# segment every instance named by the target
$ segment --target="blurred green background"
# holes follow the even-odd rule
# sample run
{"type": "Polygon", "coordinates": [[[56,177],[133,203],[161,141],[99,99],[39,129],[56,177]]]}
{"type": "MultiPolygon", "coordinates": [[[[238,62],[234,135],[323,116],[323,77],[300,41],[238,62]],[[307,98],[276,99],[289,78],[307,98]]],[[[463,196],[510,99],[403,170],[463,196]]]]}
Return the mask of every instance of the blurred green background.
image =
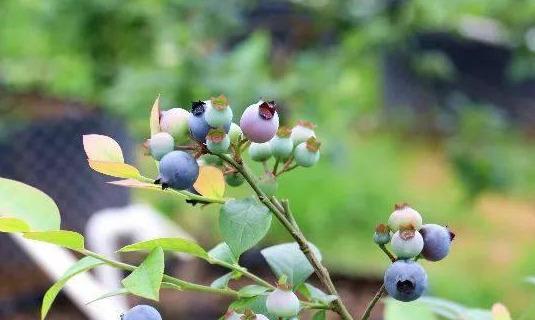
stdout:
{"type": "MultiPolygon", "coordinates": [[[[535,1],[521,0],[366,0],[344,1],[314,0],[275,1],[113,0],[73,1],[4,0],[0,2],[0,92],[2,96],[34,95],[84,104],[88,109],[102,108],[122,119],[139,142],[148,137],[148,111],[157,94],[161,94],[163,107],[186,106],[192,101],[223,93],[229,97],[236,115],[260,97],[272,97],[281,104],[282,122],[291,126],[298,118],[314,121],[323,144],[322,160],[316,168],[297,170],[280,179],[279,195],[290,198],[304,233],[322,250],[327,265],[340,274],[380,278],[388,262],[370,239],[375,225],[386,221],[395,202],[407,202],[424,214],[424,221],[449,225],[458,234],[450,258],[441,263],[424,263],[430,275],[431,294],[475,307],[487,308],[501,300],[517,315],[527,308],[535,297],[535,290],[524,282],[524,278],[535,273],[535,79],[535,1]]],[[[170,197],[145,192],[136,194],[136,198],[146,200],[176,220],[208,246],[219,241],[215,209],[193,209],[170,197]]],[[[22,104],[1,116],[0,130],[9,130],[9,124],[35,120],[22,104]]],[[[277,224],[264,243],[289,240],[277,224]]],[[[143,156],[140,148],[138,162],[146,172],[154,172],[151,161],[143,156]]],[[[247,188],[229,191],[229,197],[247,193],[247,188]]]]}

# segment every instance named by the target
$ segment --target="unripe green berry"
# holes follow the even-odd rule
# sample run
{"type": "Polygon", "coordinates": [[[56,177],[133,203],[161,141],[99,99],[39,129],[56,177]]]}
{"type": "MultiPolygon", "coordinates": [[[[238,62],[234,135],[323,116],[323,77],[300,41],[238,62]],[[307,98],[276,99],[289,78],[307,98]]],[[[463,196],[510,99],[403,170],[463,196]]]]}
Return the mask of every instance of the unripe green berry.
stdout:
{"type": "Polygon", "coordinates": [[[280,127],[276,135],[270,142],[273,156],[277,159],[281,160],[285,160],[289,158],[292,153],[294,146],[293,142],[290,137],[291,130],[285,127],[280,127]]]}
{"type": "Polygon", "coordinates": [[[232,143],[237,143],[241,140],[242,136],[242,131],[240,127],[236,124],[235,123],[231,123],[231,125],[228,134],[232,143]]]}
{"type": "Polygon", "coordinates": [[[389,227],[388,226],[383,224],[379,224],[376,228],[373,238],[374,242],[379,245],[384,245],[390,242],[391,239],[389,227]]]}
{"type": "Polygon", "coordinates": [[[421,253],[424,246],[424,242],[421,234],[415,230],[411,229],[409,230],[399,230],[392,236],[391,243],[392,250],[396,256],[400,259],[408,259],[413,258],[417,256],[421,253]]]}
{"type": "Polygon", "coordinates": [[[260,162],[268,160],[272,155],[271,145],[269,142],[261,143],[253,143],[255,142],[251,143],[248,149],[248,153],[252,160],[260,162]]]}
{"type": "Polygon", "coordinates": [[[225,180],[228,185],[233,187],[237,187],[243,184],[245,180],[244,179],[244,178],[240,173],[236,172],[234,173],[233,173],[225,175],[225,180]]]}
{"type": "Polygon", "coordinates": [[[230,145],[230,139],[223,129],[211,129],[208,134],[207,137],[206,145],[209,151],[215,154],[222,154],[228,152],[230,145]]]}
{"type": "Polygon", "coordinates": [[[216,128],[221,128],[230,125],[233,115],[232,110],[226,97],[222,95],[218,97],[213,97],[209,100],[205,101],[206,107],[204,115],[205,120],[211,127],[216,128]]]}
{"type": "Polygon", "coordinates": [[[266,307],[269,313],[274,315],[278,317],[292,317],[298,314],[300,310],[300,303],[298,297],[291,291],[278,288],[271,292],[268,296],[266,302],[266,307]]]}
{"type": "Polygon", "coordinates": [[[300,144],[295,148],[294,152],[294,156],[296,164],[303,167],[311,167],[319,161],[320,155],[319,151],[320,143],[316,138],[312,137],[307,140],[307,141],[300,144]]]}
{"type": "Polygon", "coordinates": [[[396,204],[394,212],[390,216],[388,221],[388,225],[393,233],[401,229],[411,229],[420,230],[422,223],[422,219],[421,215],[407,204],[396,204]]]}
{"type": "Polygon", "coordinates": [[[309,138],[314,137],[316,137],[314,130],[315,126],[312,122],[307,121],[303,120],[297,121],[297,125],[292,128],[291,136],[290,137],[296,147],[298,145],[301,143],[306,142],[309,138]]]}
{"type": "Polygon", "coordinates": [[[181,145],[185,143],[189,140],[189,131],[188,120],[190,113],[184,109],[178,108],[173,108],[166,111],[161,111],[160,121],[160,125],[161,131],[169,133],[174,139],[176,144],[181,145]]]}
{"type": "Polygon", "coordinates": [[[154,159],[159,161],[165,155],[170,152],[174,150],[174,139],[169,133],[165,132],[160,132],[153,135],[148,141],[147,145],[150,153],[154,159]]]}

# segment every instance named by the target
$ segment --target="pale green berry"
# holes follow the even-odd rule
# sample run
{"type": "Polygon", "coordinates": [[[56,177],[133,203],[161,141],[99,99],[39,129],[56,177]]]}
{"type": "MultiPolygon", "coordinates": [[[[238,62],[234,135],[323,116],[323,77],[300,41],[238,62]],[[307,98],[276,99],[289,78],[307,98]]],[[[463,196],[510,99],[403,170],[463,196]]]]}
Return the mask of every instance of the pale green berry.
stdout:
{"type": "Polygon", "coordinates": [[[227,174],[225,176],[225,180],[228,185],[233,187],[237,187],[243,184],[245,180],[244,179],[244,178],[240,173],[236,172],[235,173],[227,174]]]}
{"type": "Polygon", "coordinates": [[[278,288],[271,292],[268,296],[266,300],[266,308],[270,314],[272,314],[278,317],[292,317],[298,314],[300,310],[300,303],[298,297],[291,291],[278,288]]]}
{"type": "Polygon", "coordinates": [[[161,111],[160,121],[160,125],[161,131],[169,133],[174,139],[176,144],[181,145],[189,141],[189,129],[188,120],[190,113],[184,109],[178,108],[173,108],[166,111],[161,111]]]}
{"type": "Polygon", "coordinates": [[[373,238],[374,242],[379,245],[384,245],[390,242],[391,238],[389,227],[383,224],[379,224],[376,228],[373,238]]]}
{"type": "Polygon", "coordinates": [[[207,136],[206,145],[209,151],[215,154],[220,154],[227,153],[230,146],[230,139],[223,129],[211,129],[207,136]]]}
{"type": "Polygon", "coordinates": [[[413,258],[417,256],[422,252],[424,245],[423,237],[418,231],[414,230],[399,230],[392,236],[391,243],[392,250],[396,256],[400,259],[408,259],[413,258]]]}
{"type": "Polygon", "coordinates": [[[233,116],[232,110],[226,97],[222,95],[218,97],[213,97],[209,100],[205,101],[206,107],[204,115],[204,119],[211,127],[216,128],[222,128],[227,126],[231,124],[233,116]]]}
{"type": "Polygon", "coordinates": [[[228,134],[232,143],[237,143],[241,140],[242,136],[242,131],[240,127],[236,124],[235,123],[231,123],[231,125],[228,134]]]}
{"type": "Polygon", "coordinates": [[[150,153],[154,159],[159,161],[165,155],[170,152],[174,150],[174,139],[169,133],[165,132],[160,132],[153,135],[148,141],[147,145],[150,153]]]}
{"type": "Polygon", "coordinates": [[[307,121],[303,120],[301,120],[297,122],[297,123],[292,129],[290,138],[293,142],[295,147],[301,143],[305,142],[312,137],[316,137],[314,130],[315,126],[312,122],[307,121]]]}
{"type": "Polygon", "coordinates": [[[268,142],[262,143],[256,143],[252,142],[249,147],[248,149],[248,153],[252,160],[260,162],[268,160],[272,155],[271,146],[272,145],[268,142]]]}
{"type": "Polygon", "coordinates": [[[281,160],[285,160],[289,158],[292,153],[294,146],[293,142],[290,137],[291,130],[285,127],[280,127],[276,135],[270,142],[273,156],[277,159],[281,160]]]}
{"type": "Polygon", "coordinates": [[[307,140],[307,141],[300,144],[295,148],[294,152],[294,156],[296,164],[303,167],[311,167],[319,161],[320,155],[319,148],[321,144],[316,138],[312,137],[307,140]]]}
{"type": "Polygon", "coordinates": [[[389,216],[388,225],[393,233],[401,229],[411,229],[420,230],[422,223],[422,218],[419,212],[418,212],[406,204],[396,204],[394,212],[393,211],[390,217],[389,216]]]}

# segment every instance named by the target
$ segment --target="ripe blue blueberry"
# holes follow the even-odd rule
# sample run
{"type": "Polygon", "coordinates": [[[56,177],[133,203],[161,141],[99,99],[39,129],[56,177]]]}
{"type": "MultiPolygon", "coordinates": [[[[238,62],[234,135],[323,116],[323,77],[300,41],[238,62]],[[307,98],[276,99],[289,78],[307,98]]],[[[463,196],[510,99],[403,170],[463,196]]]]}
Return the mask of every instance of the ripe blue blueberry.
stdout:
{"type": "Polygon", "coordinates": [[[237,143],[241,140],[242,136],[242,131],[240,127],[236,124],[235,123],[231,123],[231,125],[228,134],[232,143],[237,143]]]}
{"type": "Polygon", "coordinates": [[[154,159],[159,161],[164,155],[174,150],[174,139],[169,133],[165,132],[160,132],[153,135],[148,141],[147,145],[150,153],[154,159]]]}
{"type": "Polygon", "coordinates": [[[189,112],[183,109],[179,108],[173,108],[166,111],[161,111],[160,121],[160,125],[161,131],[169,133],[174,139],[176,143],[180,145],[185,143],[189,140],[189,135],[188,120],[190,116],[189,112]]]}
{"type": "Polygon", "coordinates": [[[246,108],[240,120],[240,126],[244,134],[251,142],[262,143],[267,142],[275,136],[279,125],[279,117],[276,109],[276,105],[274,101],[266,102],[261,100],[257,103],[253,104],[246,108]]]}
{"type": "Polygon", "coordinates": [[[389,243],[391,239],[389,227],[384,224],[379,224],[376,228],[373,238],[374,242],[379,245],[383,245],[389,243]]]}
{"type": "Polygon", "coordinates": [[[181,151],[172,151],[164,156],[160,161],[159,172],[160,182],[163,188],[170,187],[177,190],[183,190],[191,188],[198,177],[199,171],[199,167],[195,158],[188,153],[181,151]]]}
{"type": "Polygon", "coordinates": [[[210,129],[210,130],[207,136],[206,145],[209,151],[215,154],[220,154],[227,153],[230,146],[230,140],[229,136],[225,133],[223,129],[210,129]]]}
{"type": "Polygon", "coordinates": [[[234,173],[226,174],[225,176],[225,180],[228,185],[233,187],[237,187],[243,184],[244,182],[244,178],[240,173],[236,172],[234,173]]]}
{"type": "Polygon", "coordinates": [[[285,127],[280,127],[277,132],[276,136],[270,141],[272,153],[275,158],[281,160],[285,160],[289,158],[292,153],[294,146],[293,142],[290,137],[291,130],[285,127]]]}
{"type": "Polygon", "coordinates": [[[408,230],[403,229],[398,231],[392,236],[391,243],[392,250],[396,256],[400,259],[406,259],[413,258],[417,256],[421,253],[424,246],[424,242],[421,234],[417,231],[412,229],[408,230]]]}
{"type": "Polygon", "coordinates": [[[420,231],[423,237],[424,246],[423,247],[422,256],[426,259],[430,261],[437,261],[441,260],[447,256],[449,252],[452,240],[453,240],[455,235],[449,230],[445,227],[435,224],[426,224],[422,226],[420,231]]]}
{"type": "Polygon", "coordinates": [[[300,144],[295,148],[294,152],[294,156],[296,164],[303,167],[311,167],[319,161],[320,155],[319,149],[321,144],[316,138],[312,137],[307,140],[307,141],[300,144]]]}
{"type": "Polygon", "coordinates": [[[253,143],[255,142],[251,143],[248,149],[248,153],[251,159],[254,161],[262,162],[268,160],[272,155],[271,145],[269,142],[261,143],[253,143]]]}
{"type": "MultiPolygon", "coordinates": [[[[192,103],[191,113],[188,119],[189,130],[192,137],[196,140],[202,143],[206,142],[206,137],[210,129],[214,129],[207,123],[204,116],[206,108],[206,103],[202,101],[198,101],[192,103]]],[[[224,125],[225,132],[228,132],[230,128],[230,122],[225,127],[224,125]]]]}
{"type": "Polygon", "coordinates": [[[407,302],[418,299],[423,293],[427,287],[427,274],[421,265],[416,262],[408,260],[398,260],[391,265],[385,272],[384,279],[385,288],[389,295],[393,298],[400,301],[407,302]]]}
{"type": "Polygon", "coordinates": [[[225,96],[221,95],[221,96],[214,98],[214,97],[209,100],[205,102],[206,107],[204,116],[206,121],[211,127],[216,128],[222,128],[231,125],[233,114],[232,110],[230,107],[228,100],[225,96]]]}
{"type": "Polygon", "coordinates": [[[298,314],[300,310],[300,303],[298,297],[292,291],[281,288],[277,288],[267,296],[266,307],[269,313],[274,315],[278,317],[290,317],[294,316],[298,314]]]}
{"type": "Polygon", "coordinates": [[[307,121],[303,120],[301,120],[297,122],[297,123],[292,129],[291,135],[290,137],[296,147],[298,145],[301,143],[306,142],[309,138],[314,137],[316,137],[314,130],[315,126],[312,122],[307,121]]]}
{"type": "Polygon", "coordinates": [[[409,205],[404,203],[405,204],[396,204],[394,211],[389,218],[388,223],[389,228],[390,227],[391,231],[395,232],[401,229],[412,229],[419,230],[422,225],[422,218],[419,212],[410,207],[409,205]]]}
{"type": "Polygon", "coordinates": [[[162,320],[160,313],[156,309],[151,306],[147,305],[137,305],[121,315],[121,320],[162,320]]]}

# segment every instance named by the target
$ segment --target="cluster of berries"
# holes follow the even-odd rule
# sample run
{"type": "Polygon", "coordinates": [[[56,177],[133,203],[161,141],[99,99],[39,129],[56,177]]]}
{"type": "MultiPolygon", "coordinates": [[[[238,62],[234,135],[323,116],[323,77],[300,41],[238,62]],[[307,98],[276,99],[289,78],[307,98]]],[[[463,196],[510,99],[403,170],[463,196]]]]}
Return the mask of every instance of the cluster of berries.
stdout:
{"type": "MultiPolygon", "coordinates": [[[[319,159],[319,150],[320,144],[315,135],[313,124],[304,121],[300,122],[292,129],[284,127],[279,127],[279,116],[277,112],[277,104],[273,101],[260,101],[247,107],[244,112],[238,125],[232,122],[233,118],[233,113],[227,98],[222,95],[209,100],[193,102],[189,112],[181,108],[174,108],[160,113],[159,127],[161,131],[155,134],[147,141],[146,146],[155,160],[160,161],[158,182],[165,188],[170,187],[177,190],[184,190],[191,189],[199,174],[199,168],[196,158],[204,154],[223,154],[235,152],[241,152],[242,147],[249,145],[249,156],[256,161],[266,161],[273,156],[278,160],[295,160],[296,165],[306,167],[314,165],[319,159]],[[175,149],[192,141],[199,147],[195,153],[175,149]]],[[[244,181],[237,172],[226,172],[226,182],[232,186],[238,186],[244,181]]]]}
{"type": "Polygon", "coordinates": [[[374,241],[381,246],[390,243],[392,251],[397,257],[390,267],[386,271],[384,277],[384,283],[387,293],[394,299],[407,302],[418,299],[427,288],[427,275],[424,269],[416,260],[423,258],[430,261],[438,261],[443,259],[448,255],[452,241],[455,235],[446,227],[435,224],[428,224],[422,225],[422,218],[419,212],[405,204],[396,206],[388,221],[388,225],[381,224],[376,229],[374,236],[374,241]]]}

